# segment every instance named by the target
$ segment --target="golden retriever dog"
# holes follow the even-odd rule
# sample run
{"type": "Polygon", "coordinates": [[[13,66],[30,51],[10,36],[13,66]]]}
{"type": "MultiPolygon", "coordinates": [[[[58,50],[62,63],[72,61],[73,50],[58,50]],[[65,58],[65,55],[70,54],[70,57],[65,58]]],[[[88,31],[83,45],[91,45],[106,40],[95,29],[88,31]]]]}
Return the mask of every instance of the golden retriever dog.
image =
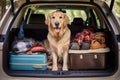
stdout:
{"type": "Polygon", "coordinates": [[[52,71],[57,71],[58,69],[58,62],[62,60],[63,63],[62,68],[63,71],[67,71],[68,69],[67,62],[68,64],[68,50],[70,41],[70,37],[71,33],[67,25],[69,23],[69,19],[67,15],[64,13],[60,11],[55,11],[53,12],[49,14],[48,14],[47,18],[45,22],[48,26],[48,34],[47,36],[50,47],[53,60],[51,61],[53,62],[52,65],[53,63],[52,67],[52,71]]]}

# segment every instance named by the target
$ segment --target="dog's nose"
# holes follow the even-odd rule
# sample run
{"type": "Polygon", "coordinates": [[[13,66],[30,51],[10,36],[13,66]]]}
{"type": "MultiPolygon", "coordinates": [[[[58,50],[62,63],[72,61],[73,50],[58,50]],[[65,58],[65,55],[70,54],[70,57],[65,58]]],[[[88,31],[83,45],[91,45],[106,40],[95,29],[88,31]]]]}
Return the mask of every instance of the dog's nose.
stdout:
{"type": "Polygon", "coordinates": [[[55,23],[55,26],[58,27],[59,25],[59,23],[55,23]]]}

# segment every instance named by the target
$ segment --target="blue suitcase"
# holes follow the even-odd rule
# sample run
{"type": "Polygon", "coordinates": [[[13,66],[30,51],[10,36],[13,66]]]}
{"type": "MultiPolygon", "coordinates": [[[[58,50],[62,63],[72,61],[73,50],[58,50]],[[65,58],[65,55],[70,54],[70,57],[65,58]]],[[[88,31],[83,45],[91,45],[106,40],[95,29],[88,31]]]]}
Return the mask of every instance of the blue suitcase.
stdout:
{"type": "Polygon", "coordinates": [[[10,63],[9,61],[10,66],[10,70],[46,70],[47,68],[47,58],[46,53],[44,53],[42,54],[28,55],[23,54],[25,55],[17,54],[18,55],[14,54],[10,54],[10,61],[9,59],[10,63]]]}

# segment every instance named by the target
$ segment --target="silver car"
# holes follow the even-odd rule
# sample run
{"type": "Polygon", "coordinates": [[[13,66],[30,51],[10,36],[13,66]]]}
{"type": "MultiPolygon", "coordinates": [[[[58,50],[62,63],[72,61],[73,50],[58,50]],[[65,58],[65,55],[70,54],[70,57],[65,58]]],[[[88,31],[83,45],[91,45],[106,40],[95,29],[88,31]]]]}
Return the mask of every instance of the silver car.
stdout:
{"type": "MultiPolygon", "coordinates": [[[[120,80],[120,60],[119,58],[120,54],[119,50],[120,42],[119,44],[120,38],[120,23],[113,10],[113,5],[115,0],[111,0],[111,3],[108,5],[105,0],[15,0],[11,0],[11,5],[5,14],[0,23],[0,80],[54,80],[56,79],[61,80],[63,79],[68,80],[120,80]],[[50,68],[43,70],[37,68],[41,68],[41,66],[39,67],[37,63],[37,65],[33,65],[33,61],[36,62],[38,61],[34,61],[35,57],[32,61],[27,58],[27,59],[21,57],[21,61],[17,59],[20,57],[11,57],[11,55],[22,55],[24,56],[26,54],[20,54],[13,51],[13,47],[15,44],[14,42],[20,39],[20,40],[24,38],[30,39],[31,38],[36,40],[37,41],[41,42],[46,39],[47,39],[48,29],[46,24],[45,23],[46,18],[49,13],[53,12],[54,11],[61,11],[67,15],[69,17],[70,21],[68,25],[68,26],[71,31],[71,41],[70,48],[68,52],[68,71],[62,71],[61,69],[57,71],[52,71],[50,68]],[[91,43],[90,41],[87,45],[84,41],[84,48],[82,45],[79,50],[73,49],[72,50],[71,46],[74,46],[74,41],[73,39],[77,33],[81,32],[85,29],[89,29],[90,28],[94,29],[94,33],[92,34],[96,34],[98,32],[103,33],[106,35],[104,37],[106,41],[105,42],[106,46],[105,48],[95,49],[86,49],[87,46],[92,44],[91,43]],[[18,62],[26,61],[27,60],[32,63],[26,64],[28,63],[19,64],[18,62]],[[32,68],[36,68],[37,69],[31,70],[28,68],[32,65],[32,68]],[[20,69],[18,69],[22,66],[24,66],[24,68],[20,69]],[[14,69],[10,66],[12,66],[15,65],[14,69]],[[15,62],[16,63],[11,63],[11,62],[15,62]]],[[[101,44],[101,39],[97,41],[101,44]]],[[[18,51],[22,51],[19,48],[18,51]]],[[[50,51],[48,50],[49,51],[45,53],[47,54],[50,51]]],[[[43,66],[47,66],[47,63],[46,65],[43,66]]]]}

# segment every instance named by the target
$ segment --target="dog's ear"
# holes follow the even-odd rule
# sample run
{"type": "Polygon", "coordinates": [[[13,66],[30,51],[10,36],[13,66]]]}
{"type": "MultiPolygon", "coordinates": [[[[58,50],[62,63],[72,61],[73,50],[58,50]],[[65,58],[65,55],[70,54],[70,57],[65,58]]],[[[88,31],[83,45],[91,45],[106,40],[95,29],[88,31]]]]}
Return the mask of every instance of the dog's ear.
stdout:
{"type": "Polygon", "coordinates": [[[50,14],[49,13],[45,22],[47,25],[50,25],[50,21],[51,13],[50,14]]]}
{"type": "Polygon", "coordinates": [[[64,25],[65,27],[68,23],[69,25],[69,18],[65,13],[64,16],[64,25]]]}

